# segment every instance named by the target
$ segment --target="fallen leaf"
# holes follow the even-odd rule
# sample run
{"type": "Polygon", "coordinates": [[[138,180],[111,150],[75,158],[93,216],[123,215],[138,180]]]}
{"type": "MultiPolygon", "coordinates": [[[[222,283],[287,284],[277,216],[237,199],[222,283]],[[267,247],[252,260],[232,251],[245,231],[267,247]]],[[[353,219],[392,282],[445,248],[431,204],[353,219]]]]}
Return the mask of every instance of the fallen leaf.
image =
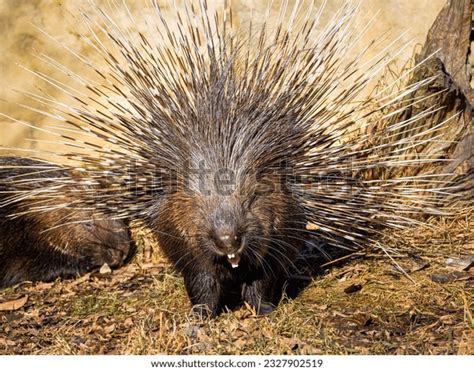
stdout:
{"type": "Polygon", "coordinates": [[[433,282],[440,283],[448,283],[460,280],[467,278],[471,277],[470,276],[464,272],[453,272],[448,274],[444,273],[435,273],[431,275],[431,279],[433,282]]]}
{"type": "Polygon", "coordinates": [[[36,284],[35,289],[36,290],[40,290],[49,289],[54,286],[54,282],[48,283],[42,283],[44,282],[36,284]]]}
{"type": "Polygon", "coordinates": [[[14,346],[16,343],[15,342],[4,338],[0,338],[0,346],[14,346]]]}
{"type": "Polygon", "coordinates": [[[85,275],[79,278],[68,284],[68,286],[73,287],[81,284],[85,282],[90,280],[91,274],[92,273],[86,273],[85,275]]]}
{"type": "Polygon", "coordinates": [[[465,257],[457,258],[450,258],[446,259],[446,265],[447,267],[455,269],[459,271],[465,271],[469,269],[473,266],[474,266],[474,256],[463,256],[465,257]]]}
{"type": "Polygon", "coordinates": [[[114,324],[104,327],[104,332],[105,334],[109,334],[113,332],[114,330],[115,332],[115,324],[114,324]]]}
{"type": "Polygon", "coordinates": [[[107,263],[104,263],[101,267],[99,271],[100,274],[105,275],[110,274],[112,271],[110,267],[107,263]]]}
{"type": "Polygon", "coordinates": [[[410,272],[414,272],[422,270],[428,267],[429,267],[429,263],[425,261],[421,258],[413,255],[412,257],[411,255],[411,263],[410,272]]]}
{"type": "Polygon", "coordinates": [[[124,326],[126,327],[130,327],[133,326],[133,319],[130,317],[128,317],[124,322],[124,326]]]}
{"type": "Polygon", "coordinates": [[[13,311],[18,309],[24,306],[28,300],[28,296],[26,294],[25,296],[18,299],[2,303],[0,303],[0,311],[13,311]]]}

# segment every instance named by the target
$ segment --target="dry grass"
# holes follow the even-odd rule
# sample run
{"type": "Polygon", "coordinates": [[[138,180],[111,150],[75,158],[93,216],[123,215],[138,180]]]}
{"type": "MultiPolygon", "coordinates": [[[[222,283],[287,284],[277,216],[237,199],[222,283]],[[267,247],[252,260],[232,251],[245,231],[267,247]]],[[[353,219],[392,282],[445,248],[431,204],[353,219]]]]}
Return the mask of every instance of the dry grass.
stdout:
{"type": "Polygon", "coordinates": [[[17,310],[0,311],[0,354],[303,354],[474,354],[473,294],[474,290],[473,272],[447,268],[445,258],[473,255],[473,229],[471,213],[457,217],[457,221],[436,220],[434,230],[419,229],[406,231],[403,235],[394,236],[387,244],[399,243],[399,247],[416,246],[425,253],[415,255],[400,254],[395,260],[410,277],[400,272],[391,260],[378,254],[367,254],[364,259],[348,260],[342,265],[329,267],[319,275],[294,299],[287,299],[269,316],[257,317],[247,308],[224,314],[215,319],[203,321],[190,316],[190,308],[182,280],[161,257],[143,231],[136,234],[141,250],[133,263],[108,275],[92,274],[73,280],[52,283],[24,284],[0,292],[0,304],[28,296],[27,303],[17,310]]]}

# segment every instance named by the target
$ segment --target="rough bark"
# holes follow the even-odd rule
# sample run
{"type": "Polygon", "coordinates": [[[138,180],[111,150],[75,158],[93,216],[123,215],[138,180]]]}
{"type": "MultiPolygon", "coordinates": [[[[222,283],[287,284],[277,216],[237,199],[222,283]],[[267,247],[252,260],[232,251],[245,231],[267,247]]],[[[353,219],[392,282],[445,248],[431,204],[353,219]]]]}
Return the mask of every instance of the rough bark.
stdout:
{"type": "Polygon", "coordinates": [[[418,131],[434,126],[449,118],[449,129],[443,135],[444,145],[430,144],[425,149],[429,154],[431,150],[439,156],[440,150],[444,152],[442,156],[455,160],[439,167],[437,171],[446,172],[453,172],[459,176],[471,198],[473,181],[474,157],[473,89],[471,88],[472,68],[470,56],[474,32],[472,30],[472,14],[474,7],[474,0],[449,0],[439,14],[429,32],[421,53],[416,56],[417,63],[427,59],[414,73],[409,83],[414,83],[432,76],[437,76],[435,81],[414,93],[412,100],[435,93],[441,93],[434,97],[417,104],[408,112],[404,113],[405,118],[411,117],[430,107],[443,107],[422,123],[416,122],[418,131]]]}

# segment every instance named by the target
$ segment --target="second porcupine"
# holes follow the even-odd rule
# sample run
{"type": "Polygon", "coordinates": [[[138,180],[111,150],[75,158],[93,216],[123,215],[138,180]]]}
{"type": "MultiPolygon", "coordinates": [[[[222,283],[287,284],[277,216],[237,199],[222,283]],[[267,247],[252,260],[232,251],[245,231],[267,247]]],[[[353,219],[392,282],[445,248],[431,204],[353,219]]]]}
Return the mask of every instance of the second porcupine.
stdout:
{"type": "MultiPolygon", "coordinates": [[[[103,180],[105,187],[100,193],[84,190],[81,195],[82,204],[113,216],[143,219],[155,234],[163,251],[183,275],[189,297],[197,309],[207,307],[212,316],[245,300],[260,313],[268,313],[279,302],[287,273],[308,235],[340,249],[356,249],[376,242],[383,230],[418,223],[412,215],[435,212],[441,186],[436,182],[425,184],[434,175],[421,173],[410,178],[368,179],[365,173],[380,168],[416,167],[433,162],[432,157],[415,151],[425,142],[409,135],[411,125],[431,114],[430,110],[404,122],[391,122],[391,111],[385,118],[381,108],[394,107],[407,95],[430,80],[405,88],[378,101],[379,108],[374,109],[372,100],[360,98],[378,71],[388,63],[382,56],[362,63],[364,53],[351,57],[346,55],[359,35],[353,25],[357,6],[348,4],[321,31],[316,28],[321,13],[313,7],[301,8],[298,2],[290,11],[282,7],[274,33],[270,32],[270,10],[263,21],[253,23],[243,32],[235,32],[230,7],[215,13],[201,0],[177,10],[177,32],[173,33],[162,10],[154,2],[153,29],[159,37],[150,38],[142,33],[123,29],[102,9],[96,8],[97,22],[87,15],[84,19],[93,34],[89,41],[105,63],[96,65],[94,60],[73,52],[75,58],[94,73],[95,80],[86,79],[50,58],[42,59],[70,79],[70,85],[61,84],[59,88],[74,100],[69,106],[37,93],[29,97],[51,107],[61,124],[86,136],[86,140],[73,138],[59,131],[57,135],[73,147],[87,150],[75,153],[58,151],[59,159],[75,162],[86,178],[103,180]],[[383,119],[388,123],[370,135],[360,134],[360,129],[383,119]],[[408,133],[407,138],[395,140],[397,133],[408,133]],[[102,140],[105,144],[99,148],[93,140],[102,140]],[[85,93],[78,96],[78,88],[85,88],[85,93]],[[305,230],[309,222],[313,231],[305,230]]],[[[57,80],[42,73],[41,78],[58,88],[57,80]]],[[[44,200],[45,208],[53,206],[55,201],[44,200]]]]}
{"type": "Polygon", "coordinates": [[[100,219],[90,210],[69,210],[66,205],[77,202],[75,192],[81,189],[80,176],[72,174],[69,170],[47,162],[17,157],[0,157],[0,288],[9,286],[25,281],[50,281],[60,278],[67,278],[97,269],[106,263],[112,267],[120,266],[134,255],[134,246],[128,227],[124,222],[104,218],[100,219]],[[29,193],[41,188],[58,187],[60,182],[69,195],[61,198],[62,205],[58,205],[56,209],[41,213],[29,213],[29,209],[34,207],[40,199],[29,193]],[[16,195],[13,199],[8,198],[12,194],[16,195]]]}

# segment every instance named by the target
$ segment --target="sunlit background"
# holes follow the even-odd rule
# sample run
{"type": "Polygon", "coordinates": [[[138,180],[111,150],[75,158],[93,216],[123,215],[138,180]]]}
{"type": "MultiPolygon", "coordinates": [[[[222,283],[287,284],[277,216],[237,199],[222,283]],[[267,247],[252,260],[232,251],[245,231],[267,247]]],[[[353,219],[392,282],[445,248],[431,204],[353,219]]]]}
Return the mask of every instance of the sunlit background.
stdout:
{"type": "MultiPolygon", "coordinates": [[[[84,29],[73,17],[79,13],[79,8],[88,6],[86,1],[60,0],[19,1],[13,0],[1,0],[0,5],[0,75],[1,79],[0,90],[0,112],[13,117],[45,127],[49,124],[48,117],[17,106],[25,101],[22,95],[14,90],[36,91],[40,90],[61,101],[60,92],[24,69],[45,70],[45,66],[35,55],[45,54],[66,65],[75,67],[76,73],[78,66],[71,54],[59,49],[56,43],[43,34],[42,30],[54,36],[60,42],[85,55],[90,54],[90,47],[80,40],[78,32],[84,33],[84,29]]],[[[398,59],[400,66],[412,56],[413,50],[423,42],[430,27],[445,1],[441,0],[362,0],[360,16],[360,25],[367,23],[373,16],[377,15],[365,41],[369,42],[387,32],[394,38],[405,32],[399,42],[400,46],[410,44],[398,59]]],[[[29,138],[38,139],[39,133],[17,124],[12,124],[9,119],[0,116],[0,145],[12,148],[34,148],[39,145],[29,138]]],[[[233,0],[234,18],[239,24],[247,21],[253,13],[253,19],[260,20],[267,6],[268,1],[233,0]]],[[[147,14],[146,1],[127,0],[133,14],[147,14]]],[[[329,0],[323,18],[327,20],[340,6],[343,1],[329,0]]],[[[224,2],[209,0],[210,7],[217,7],[224,2]]],[[[168,1],[157,1],[162,4],[166,12],[169,8],[168,1]]],[[[273,1],[273,9],[278,10],[281,1],[273,1]]],[[[61,77],[53,71],[48,75],[61,77]]],[[[173,23],[173,15],[169,14],[170,23],[173,23]]],[[[98,0],[101,6],[108,2],[98,0]]],[[[290,0],[290,6],[295,2],[290,0]]],[[[317,0],[317,5],[323,1],[317,0]]]]}

